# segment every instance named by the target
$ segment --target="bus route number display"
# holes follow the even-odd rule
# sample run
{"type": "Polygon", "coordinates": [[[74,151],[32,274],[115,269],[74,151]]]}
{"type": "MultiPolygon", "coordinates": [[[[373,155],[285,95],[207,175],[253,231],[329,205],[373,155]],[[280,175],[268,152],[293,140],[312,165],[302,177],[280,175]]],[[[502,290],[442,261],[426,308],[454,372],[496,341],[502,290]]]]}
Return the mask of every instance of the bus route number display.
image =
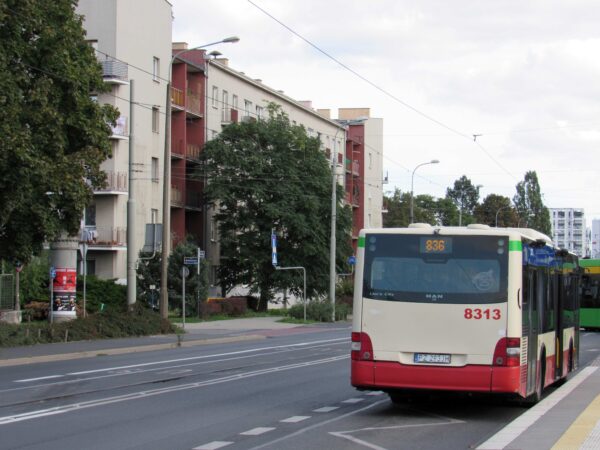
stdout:
{"type": "Polygon", "coordinates": [[[420,252],[427,254],[447,254],[452,253],[452,239],[448,237],[441,237],[438,236],[434,237],[422,237],[420,241],[420,252]]]}

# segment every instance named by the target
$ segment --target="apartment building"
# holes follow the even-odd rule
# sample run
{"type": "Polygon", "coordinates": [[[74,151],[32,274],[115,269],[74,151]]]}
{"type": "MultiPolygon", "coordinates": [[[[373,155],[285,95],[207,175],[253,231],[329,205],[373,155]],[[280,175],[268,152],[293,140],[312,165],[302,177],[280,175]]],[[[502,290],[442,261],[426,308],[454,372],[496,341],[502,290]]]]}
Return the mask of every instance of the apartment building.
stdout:
{"type": "Polygon", "coordinates": [[[587,255],[586,223],[584,210],[576,208],[549,208],[550,212],[552,225],[552,238],[555,245],[568,250],[582,257],[587,255]]]}
{"type": "Polygon", "coordinates": [[[370,117],[370,108],[339,108],[337,121],[347,127],[348,133],[345,150],[346,188],[346,202],[352,206],[353,215],[352,234],[352,244],[356,253],[357,247],[358,233],[363,228],[379,228],[383,226],[382,212],[383,208],[383,119],[370,117]]]}
{"type": "Polygon", "coordinates": [[[600,258],[600,219],[593,219],[592,222],[590,241],[590,246],[591,250],[590,254],[591,258],[598,259],[600,258]]]}
{"type": "Polygon", "coordinates": [[[143,247],[146,223],[161,223],[162,194],[161,175],[163,170],[164,134],[167,80],[171,56],[172,4],[165,0],[80,0],[76,11],[83,16],[87,38],[96,51],[98,59],[102,63],[104,80],[110,86],[110,90],[97,96],[99,102],[111,104],[121,112],[112,136],[112,156],[101,165],[108,178],[107,188],[94,192],[94,200],[84,213],[82,223],[82,239],[88,243],[87,272],[104,278],[115,278],[122,282],[126,280],[127,232],[127,203],[129,196],[129,144],[133,144],[133,195],[135,199],[135,237],[134,248],[137,253],[143,247]]]}

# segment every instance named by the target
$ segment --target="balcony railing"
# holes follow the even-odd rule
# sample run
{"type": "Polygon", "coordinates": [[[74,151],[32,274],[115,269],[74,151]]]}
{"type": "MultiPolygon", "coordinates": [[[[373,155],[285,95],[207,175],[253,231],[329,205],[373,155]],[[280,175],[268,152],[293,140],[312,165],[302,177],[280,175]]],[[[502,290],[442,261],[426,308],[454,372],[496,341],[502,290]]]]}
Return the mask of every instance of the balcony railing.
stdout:
{"type": "Polygon", "coordinates": [[[116,139],[126,139],[128,136],[128,118],[124,116],[119,116],[121,117],[117,118],[115,126],[111,126],[112,134],[111,138],[116,139]]]}
{"type": "Polygon", "coordinates": [[[171,206],[179,207],[183,207],[183,195],[181,190],[176,186],[172,185],[171,188],[171,206]]]}
{"type": "Polygon", "coordinates": [[[125,247],[127,243],[127,236],[126,227],[108,227],[86,226],[80,230],[81,242],[86,243],[90,246],[97,247],[125,247]]]}
{"type": "Polygon", "coordinates": [[[103,78],[105,82],[112,84],[128,84],[128,65],[124,62],[112,59],[108,59],[102,60],[100,62],[103,72],[103,78]]]}
{"type": "Polygon", "coordinates": [[[192,91],[188,90],[186,97],[186,111],[192,115],[198,117],[202,116],[201,103],[200,96],[192,91]]]}
{"type": "Polygon", "coordinates": [[[174,107],[178,109],[184,109],[185,105],[185,98],[184,91],[176,88],[175,87],[171,87],[171,101],[172,107],[174,107]]]}
{"type": "Polygon", "coordinates": [[[192,160],[196,160],[196,161],[200,159],[200,154],[201,148],[199,145],[193,144],[188,144],[187,147],[186,157],[192,160]]]}
{"type": "Polygon", "coordinates": [[[185,204],[186,208],[188,208],[196,210],[201,210],[202,208],[202,196],[200,192],[188,190],[186,192],[186,197],[185,204]]]}
{"type": "Polygon", "coordinates": [[[118,193],[128,193],[128,172],[122,172],[106,171],[106,187],[94,190],[95,194],[118,193]]]}

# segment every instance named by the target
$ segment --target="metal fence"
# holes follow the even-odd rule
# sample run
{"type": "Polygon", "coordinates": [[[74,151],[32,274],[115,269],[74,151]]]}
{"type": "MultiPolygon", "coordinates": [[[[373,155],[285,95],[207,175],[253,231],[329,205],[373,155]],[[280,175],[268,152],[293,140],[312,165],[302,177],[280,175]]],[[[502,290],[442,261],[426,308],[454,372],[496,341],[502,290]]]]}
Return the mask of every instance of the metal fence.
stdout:
{"type": "Polygon", "coordinates": [[[10,274],[0,274],[0,310],[14,310],[15,300],[14,275],[10,274]]]}

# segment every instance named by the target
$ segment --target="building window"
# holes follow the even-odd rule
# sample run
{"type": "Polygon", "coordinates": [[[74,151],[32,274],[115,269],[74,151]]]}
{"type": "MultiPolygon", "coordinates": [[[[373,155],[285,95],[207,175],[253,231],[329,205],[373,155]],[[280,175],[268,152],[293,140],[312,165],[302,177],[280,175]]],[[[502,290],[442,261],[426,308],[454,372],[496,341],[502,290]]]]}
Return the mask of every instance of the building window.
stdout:
{"type": "MultiPolygon", "coordinates": [[[[158,158],[152,157],[151,166],[151,177],[153,182],[158,183],[159,179],[159,162],[158,158]]],[[[151,222],[154,223],[156,222],[151,222]]]]}
{"type": "Polygon", "coordinates": [[[155,208],[151,209],[151,221],[150,223],[154,224],[158,223],[159,213],[158,209],[153,209],[155,208]]]}
{"type": "Polygon", "coordinates": [[[213,108],[217,108],[218,106],[218,88],[217,86],[213,86],[212,89],[212,103],[211,103],[213,108]]]}
{"type": "Polygon", "coordinates": [[[236,110],[238,109],[238,96],[234,94],[232,97],[232,108],[236,110]]]}
{"type": "Polygon", "coordinates": [[[252,110],[252,102],[248,100],[245,100],[245,108],[244,115],[249,117],[252,110]]]}
{"type": "Polygon", "coordinates": [[[153,79],[154,81],[159,82],[160,72],[160,59],[157,57],[153,57],[153,79]]]}
{"type": "Polygon", "coordinates": [[[87,206],[84,212],[84,222],[85,226],[96,226],[96,207],[95,203],[92,203],[87,206]]]}
{"type": "Polygon", "coordinates": [[[261,119],[263,115],[263,107],[257,105],[256,108],[256,115],[258,119],[261,119]]]}
{"type": "Polygon", "coordinates": [[[86,265],[85,269],[86,271],[86,275],[95,275],[96,273],[96,260],[94,259],[86,259],[86,265]]]}
{"type": "Polygon", "coordinates": [[[153,107],[152,110],[152,131],[156,133],[159,133],[159,108],[157,107],[153,107]]]}
{"type": "Polygon", "coordinates": [[[225,89],[222,92],[222,121],[227,122],[231,121],[230,120],[229,107],[229,100],[228,93],[225,89]]]}

